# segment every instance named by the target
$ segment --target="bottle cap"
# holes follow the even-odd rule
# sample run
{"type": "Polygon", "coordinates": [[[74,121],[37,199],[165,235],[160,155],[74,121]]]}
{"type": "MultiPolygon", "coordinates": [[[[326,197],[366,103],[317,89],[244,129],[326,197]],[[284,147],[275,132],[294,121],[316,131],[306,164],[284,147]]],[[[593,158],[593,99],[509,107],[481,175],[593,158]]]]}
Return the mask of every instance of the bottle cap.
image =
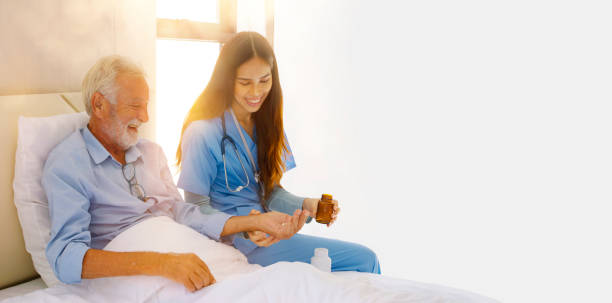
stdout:
{"type": "Polygon", "coordinates": [[[326,248],[315,248],[314,253],[315,256],[323,256],[327,257],[328,255],[328,249],[326,248]]]}
{"type": "Polygon", "coordinates": [[[321,199],[324,200],[329,200],[329,201],[333,200],[332,195],[328,194],[323,194],[321,199]]]}

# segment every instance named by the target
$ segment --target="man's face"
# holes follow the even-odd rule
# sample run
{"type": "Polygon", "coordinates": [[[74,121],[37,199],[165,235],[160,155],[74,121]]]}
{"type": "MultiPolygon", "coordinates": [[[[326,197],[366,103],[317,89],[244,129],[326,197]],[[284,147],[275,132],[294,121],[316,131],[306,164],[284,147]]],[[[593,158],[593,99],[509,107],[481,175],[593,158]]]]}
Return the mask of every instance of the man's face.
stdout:
{"type": "Polygon", "coordinates": [[[115,82],[118,89],[116,97],[116,104],[110,104],[110,110],[104,118],[103,130],[110,139],[111,137],[114,142],[125,150],[138,142],[138,129],[141,124],[148,121],[148,115],[147,108],[149,99],[147,82],[142,76],[124,75],[121,74],[116,77],[115,82]]]}

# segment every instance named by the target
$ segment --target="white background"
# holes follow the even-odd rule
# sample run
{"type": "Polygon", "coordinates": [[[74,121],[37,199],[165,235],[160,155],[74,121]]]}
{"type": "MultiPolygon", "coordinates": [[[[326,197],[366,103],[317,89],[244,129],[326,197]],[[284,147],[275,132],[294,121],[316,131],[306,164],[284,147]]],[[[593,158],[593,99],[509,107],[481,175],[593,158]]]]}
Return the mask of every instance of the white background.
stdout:
{"type": "Polygon", "coordinates": [[[342,210],[338,223],[330,229],[313,223],[303,229],[306,233],[359,242],[377,251],[385,275],[452,286],[484,294],[506,302],[612,302],[612,246],[611,242],[612,122],[612,10],[607,1],[315,1],[276,1],[275,44],[285,99],[285,126],[298,166],[283,178],[283,185],[297,194],[315,197],[328,192],[340,201],[342,210]]]}

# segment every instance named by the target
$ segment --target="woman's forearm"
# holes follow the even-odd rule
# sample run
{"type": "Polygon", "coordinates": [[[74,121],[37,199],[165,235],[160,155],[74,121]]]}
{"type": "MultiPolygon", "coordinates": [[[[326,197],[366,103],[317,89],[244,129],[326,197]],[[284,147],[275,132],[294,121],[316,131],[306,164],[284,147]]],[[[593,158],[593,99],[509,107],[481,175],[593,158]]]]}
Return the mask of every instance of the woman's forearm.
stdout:
{"type": "MultiPolygon", "coordinates": [[[[272,210],[285,213],[291,215],[298,209],[306,209],[304,206],[304,201],[307,200],[306,198],[294,195],[283,188],[277,185],[272,192],[269,198],[266,202],[267,207],[272,210]]],[[[312,219],[310,216],[305,223],[309,223],[312,219]]]]}

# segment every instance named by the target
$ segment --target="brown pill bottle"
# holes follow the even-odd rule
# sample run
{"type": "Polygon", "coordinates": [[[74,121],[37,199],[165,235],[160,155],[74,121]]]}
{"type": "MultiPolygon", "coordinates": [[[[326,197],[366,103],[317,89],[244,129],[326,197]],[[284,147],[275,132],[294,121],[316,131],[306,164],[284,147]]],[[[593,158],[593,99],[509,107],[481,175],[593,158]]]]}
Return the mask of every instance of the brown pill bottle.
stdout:
{"type": "Polygon", "coordinates": [[[323,224],[327,224],[331,222],[332,215],[333,211],[333,202],[332,195],[327,194],[323,194],[321,198],[318,203],[316,217],[316,222],[323,224]]]}

